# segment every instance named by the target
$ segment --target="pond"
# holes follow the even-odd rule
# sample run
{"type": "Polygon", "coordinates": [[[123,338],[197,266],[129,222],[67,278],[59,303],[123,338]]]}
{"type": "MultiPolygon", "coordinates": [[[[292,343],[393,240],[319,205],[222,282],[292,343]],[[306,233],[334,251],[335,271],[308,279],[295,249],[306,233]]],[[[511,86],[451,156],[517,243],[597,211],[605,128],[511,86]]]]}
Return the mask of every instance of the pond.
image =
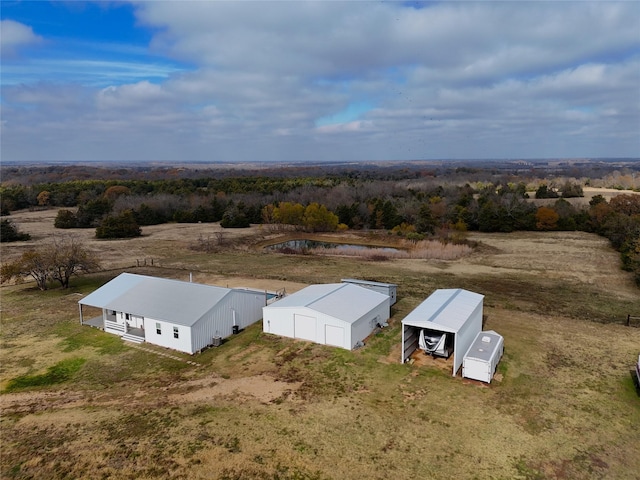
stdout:
{"type": "Polygon", "coordinates": [[[391,247],[377,247],[364,245],[346,244],[303,239],[297,239],[271,245],[264,247],[266,251],[285,253],[301,253],[319,249],[330,250],[330,253],[339,254],[356,251],[363,252],[388,254],[391,253],[398,253],[402,250],[391,247]]]}

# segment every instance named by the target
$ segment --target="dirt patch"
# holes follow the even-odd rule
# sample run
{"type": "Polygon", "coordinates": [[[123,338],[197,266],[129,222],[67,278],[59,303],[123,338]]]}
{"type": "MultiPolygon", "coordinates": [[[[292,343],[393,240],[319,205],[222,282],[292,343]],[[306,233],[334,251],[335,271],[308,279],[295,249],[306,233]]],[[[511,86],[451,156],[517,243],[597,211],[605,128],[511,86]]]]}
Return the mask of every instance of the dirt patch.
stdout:
{"type": "Polygon", "coordinates": [[[217,377],[195,380],[181,384],[178,389],[185,393],[170,394],[168,398],[173,403],[194,403],[209,402],[217,398],[225,397],[241,403],[251,399],[267,404],[295,392],[301,386],[300,382],[285,383],[279,381],[267,375],[257,375],[257,376],[229,379],[217,377]]]}

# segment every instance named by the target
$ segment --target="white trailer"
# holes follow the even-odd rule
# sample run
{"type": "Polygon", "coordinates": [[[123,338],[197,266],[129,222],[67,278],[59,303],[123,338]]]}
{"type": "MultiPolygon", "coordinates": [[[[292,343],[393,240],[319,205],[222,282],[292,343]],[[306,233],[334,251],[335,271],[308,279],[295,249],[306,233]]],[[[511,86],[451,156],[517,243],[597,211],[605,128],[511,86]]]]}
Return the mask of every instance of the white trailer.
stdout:
{"type": "Polygon", "coordinates": [[[493,377],[499,362],[503,354],[504,338],[493,330],[479,332],[463,359],[462,373],[463,377],[478,380],[483,382],[490,383],[493,377]]]}

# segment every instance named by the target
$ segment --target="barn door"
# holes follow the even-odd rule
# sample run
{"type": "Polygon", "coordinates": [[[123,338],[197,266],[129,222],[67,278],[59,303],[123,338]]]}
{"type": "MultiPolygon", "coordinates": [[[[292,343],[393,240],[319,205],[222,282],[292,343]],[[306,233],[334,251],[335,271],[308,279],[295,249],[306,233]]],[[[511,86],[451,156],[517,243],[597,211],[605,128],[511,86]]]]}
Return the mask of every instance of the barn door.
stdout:
{"type": "Polygon", "coordinates": [[[314,317],[298,314],[294,314],[294,337],[297,338],[308,340],[316,342],[316,318],[314,317]]]}
{"type": "Polygon", "coordinates": [[[330,325],[325,325],[325,344],[335,346],[344,347],[344,328],[330,325]]]}

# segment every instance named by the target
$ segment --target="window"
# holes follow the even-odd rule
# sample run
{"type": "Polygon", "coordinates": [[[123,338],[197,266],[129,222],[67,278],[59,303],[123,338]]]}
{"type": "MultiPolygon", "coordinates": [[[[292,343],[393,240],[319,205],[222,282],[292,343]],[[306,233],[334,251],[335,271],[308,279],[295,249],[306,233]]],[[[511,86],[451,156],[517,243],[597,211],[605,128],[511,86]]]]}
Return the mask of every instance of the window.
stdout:
{"type": "Polygon", "coordinates": [[[157,335],[161,335],[161,325],[160,323],[156,323],[156,331],[157,335]]]}
{"type": "Polygon", "coordinates": [[[130,315],[131,314],[127,313],[125,315],[126,320],[130,320],[130,315]]]}
{"type": "Polygon", "coordinates": [[[179,334],[178,327],[173,327],[173,335],[175,339],[177,339],[179,338],[179,334]]]}

